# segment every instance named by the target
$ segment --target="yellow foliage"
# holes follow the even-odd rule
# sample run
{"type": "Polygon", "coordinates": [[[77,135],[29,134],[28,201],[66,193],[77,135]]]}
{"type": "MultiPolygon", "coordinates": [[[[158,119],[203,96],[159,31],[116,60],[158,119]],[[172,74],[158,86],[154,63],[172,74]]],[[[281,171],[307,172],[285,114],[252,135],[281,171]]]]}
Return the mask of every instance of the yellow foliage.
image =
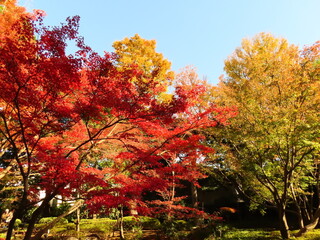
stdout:
{"type": "Polygon", "coordinates": [[[162,54],[156,52],[156,40],[146,40],[142,38],[137,34],[132,37],[123,39],[123,40],[114,42],[113,46],[118,57],[118,67],[120,71],[124,71],[133,67],[136,67],[143,72],[144,80],[146,82],[152,81],[156,81],[163,85],[163,84],[168,85],[172,79],[174,75],[171,70],[170,72],[171,64],[168,60],[164,58],[162,54]]]}

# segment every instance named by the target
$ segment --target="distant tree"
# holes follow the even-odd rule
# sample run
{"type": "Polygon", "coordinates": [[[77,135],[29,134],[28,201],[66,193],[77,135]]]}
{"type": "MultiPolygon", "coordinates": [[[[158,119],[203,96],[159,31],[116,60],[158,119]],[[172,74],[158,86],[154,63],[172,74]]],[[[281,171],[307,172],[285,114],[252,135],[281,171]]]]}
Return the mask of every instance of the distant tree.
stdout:
{"type": "Polygon", "coordinates": [[[288,226],[285,213],[288,203],[299,205],[295,200],[297,195],[308,197],[308,188],[315,184],[313,174],[317,168],[318,143],[319,135],[319,95],[317,89],[319,85],[319,65],[315,62],[319,57],[318,44],[300,53],[296,46],[288,44],[286,40],[274,37],[270,34],[262,33],[250,40],[243,40],[242,45],[225,62],[226,77],[221,79],[217,92],[217,102],[226,106],[235,106],[238,110],[238,115],[230,121],[230,125],[222,128],[220,133],[215,132],[214,137],[221,147],[219,152],[224,173],[233,175],[234,180],[240,183],[257,196],[252,203],[266,202],[277,207],[282,238],[289,238],[288,226]],[[312,58],[307,57],[307,52],[314,54],[312,58]]]}

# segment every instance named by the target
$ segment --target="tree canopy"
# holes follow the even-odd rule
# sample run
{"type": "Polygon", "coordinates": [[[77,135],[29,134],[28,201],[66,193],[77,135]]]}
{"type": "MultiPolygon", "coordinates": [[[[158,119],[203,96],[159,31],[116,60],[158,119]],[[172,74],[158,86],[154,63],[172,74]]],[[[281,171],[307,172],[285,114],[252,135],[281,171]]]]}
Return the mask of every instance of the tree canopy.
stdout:
{"type": "Polygon", "coordinates": [[[285,212],[288,202],[293,201],[298,205],[297,195],[306,193],[314,181],[312,172],[317,171],[317,162],[319,131],[319,95],[317,89],[319,85],[319,66],[316,62],[319,56],[315,57],[319,48],[317,44],[300,52],[296,46],[290,44],[284,39],[274,37],[270,34],[262,33],[250,40],[245,39],[240,47],[225,62],[226,77],[221,79],[220,85],[217,89],[217,102],[225,106],[237,106],[238,115],[230,120],[230,125],[222,129],[218,138],[223,147],[224,159],[224,164],[242,179],[242,185],[255,193],[256,199],[252,200],[253,205],[261,201],[277,206],[282,227],[282,237],[287,238],[288,227],[285,218],[285,212]]]}

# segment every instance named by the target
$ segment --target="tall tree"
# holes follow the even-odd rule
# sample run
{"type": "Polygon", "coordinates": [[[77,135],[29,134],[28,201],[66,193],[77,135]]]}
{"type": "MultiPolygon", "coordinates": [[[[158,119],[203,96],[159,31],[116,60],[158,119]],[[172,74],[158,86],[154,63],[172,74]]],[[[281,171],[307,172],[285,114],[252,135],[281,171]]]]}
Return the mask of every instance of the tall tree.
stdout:
{"type": "Polygon", "coordinates": [[[144,76],[146,81],[154,80],[159,82],[167,80],[172,80],[174,75],[172,71],[170,71],[171,63],[160,53],[156,52],[156,40],[148,40],[141,38],[137,33],[133,37],[122,39],[124,40],[114,42],[113,46],[117,55],[117,61],[118,69],[124,71],[129,68],[129,70],[132,66],[136,66],[142,72],[144,76]]]}
{"type": "MultiPolygon", "coordinates": [[[[139,82],[141,87],[150,83],[156,83],[155,87],[160,90],[156,97],[160,101],[169,101],[173,95],[166,93],[174,77],[174,73],[171,69],[171,62],[164,58],[163,54],[156,52],[156,40],[147,40],[142,38],[137,34],[133,35],[135,36],[129,38],[125,38],[122,40],[113,42],[113,46],[117,57],[116,64],[119,71],[125,71],[126,69],[130,69],[134,66],[136,70],[140,72],[143,82],[139,82]]],[[[135,82],[135,79],[131,80],[135,82]]]]}
{"type": "MultiPolygon", "coordinates": [[[[191,115],[203,114],[211,108],[216,110],[209,115],[209,117],[212,121],[216,122],[216,125],[225,125],[229,123],[225,120],[232,118],[236,113],[234,108],[226,107],[220,108],[215,102],[215,98],[216,87],[211,85],[205,80],[200,79],[198,75],[195,67],[191,66],[186,66],[188,67],[183,68],[180,72],[176,74],[174,81],[174,86],[184,86],[185,88],[194,89],[193,91],[201,91],[197,94],[197,98],[189,98],[188,101],[192,101],[191,107],[186,112],[182,113],[181,118],[185,117],[187,118],[191,115]],[[221,114],[216,114],[219,112],[221,114]]],[[[199,187],[197,184],[191,183],[191,193],[192,203],[194,207],[198,206],[198,202],[197,190],[199,187]]],[[[195,134],[201,134],[206,136],[207,129],[204,129],[203,133],[198,130],[193,132],[195,134]]],[[[205,160],[204,163],[208,163],[205,160]]],[[[193,159],[196,161],[198,159],[193,159]]]]}
{"type": "Polygon", "coordinates": [[[316,90],[319,83],[319,75],[314,73],[320,70],[314,64],[314,60],[309,63],[304,54],[300,52],[296,46],[290,44],[284,39],[276,38],[269,34],[262,33],[250,40],[243,40],[242,45],[225,62],[226,78],[222,78],[217,92],[219,102],[228,106],[236,106],[239,114],[232,120],[230,125],[222,129],[220,138],[216,136],[224,148],[224,161],[227,168],[236,172],[259,198],[277,207],[279,216],[281,236],[285,239],[289,237],[288,226],[285,213],[288,201],[292,199],[292,193],[291,189],[298,188],[306,190],[311,181],[304,185],[314,168],[314,155],[318,151],[313,143],[319,138],[319,96],[316,90]],[[310,64],[314,67],[311,69],[306,66],[310,64]]]}

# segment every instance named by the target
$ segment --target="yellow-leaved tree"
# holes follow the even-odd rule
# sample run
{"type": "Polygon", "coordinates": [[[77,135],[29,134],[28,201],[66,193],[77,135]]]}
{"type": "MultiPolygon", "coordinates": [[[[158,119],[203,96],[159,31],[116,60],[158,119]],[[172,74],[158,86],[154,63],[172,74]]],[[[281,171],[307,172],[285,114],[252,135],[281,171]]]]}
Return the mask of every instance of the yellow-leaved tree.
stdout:
{"type": "Polygon", "coordinates": [[[289,235],[286,211],[289,204],[295,207],[301,229],[310,222],[312,217],[308,220],[302,211],[302,205],[306,203],[309,195],[317,193],[308,191],[313,188],[320,188],[318,183],[319,177],[315,179],[318,166],[320,119],[320,103],[318,87],[320,82],[319,75],[319,65],[317,61],[319,57],[319,43],[300,52],[297,46],[289,44],[285,39],[275,37],[266,33],[262,33],[249,40],[245,39],[242,44],[225,62],[226,77],[221,79],[217,92],[217,102],[222,105],[238,107],[238,115],[230,121],[230,125],[221,129],[220,135],[216,134],[215,138],[221,146],[219,154],[224,160],[224,170],[233,172],[242,188],[246,185],[247,192],[255,193],[255,199],[251,199],[253,204],[264,203],[277,208],[282,238],[287,239],[289,235]]]}
{"type": "Polygon", "coordinates": [[[117,56],[117,66],[120,71],[125,71],[134,67],[141,72],[140,79],[134,79],[141,85],[147,85],[151,83],[155,84],[158,88],[163,88],[162,92],[158,98],[162,101],[171,101],[171,95],[166,93],[168,88],[171,84],[174,77],[174,72],[170,70],[171,66],[171,62],[164,58],[163,54],[156,52],[156,40],[147,40],[142,38],[137,34],[133,35],[135,36],[129,38],[125,38],[120,41],[115,41],[113,44],[114,49],[117,56]]]}

